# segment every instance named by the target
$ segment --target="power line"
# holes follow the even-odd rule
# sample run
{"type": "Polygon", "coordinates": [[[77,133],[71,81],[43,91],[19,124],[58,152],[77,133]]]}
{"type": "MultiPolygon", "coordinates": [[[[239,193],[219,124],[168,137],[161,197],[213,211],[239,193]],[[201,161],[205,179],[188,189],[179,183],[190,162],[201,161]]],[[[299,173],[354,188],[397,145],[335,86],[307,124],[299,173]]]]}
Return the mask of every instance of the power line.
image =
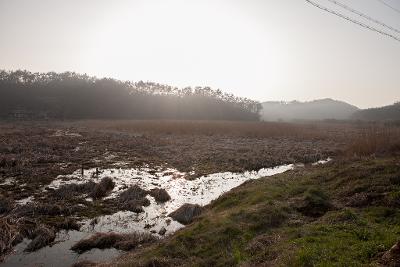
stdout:
{"type": "Polygon", "coordinates": [[[396,33],[400,33],[400,30],[397,30],[397,29],[387,25],[387,24],[384,23],[369,16],[346,5],[334,0],[328,0],[328,1],[345,9],[366,19],[389,29],[396,32],[396,33]]]}
{"type": "Polygon", "coordinates": [[[386,2],[382,0],[376,0],[378,1],[391,9],[399,13],[400,13],[400,10],[396,8],[391,5],[390,5],[386,2]]]}
{"type": "Polygon", "coordinates": [[[308,3],[318,8],[334,15],[338,16],[355,24],[375,32],[391,38],[395,40],[400,42],[400,37],[398,37],[389,33],[383,31],[375,28],[364,23],[358,21],[342,14],[333,10],[329,9],[310,0],[304,0],[308,3]]]}

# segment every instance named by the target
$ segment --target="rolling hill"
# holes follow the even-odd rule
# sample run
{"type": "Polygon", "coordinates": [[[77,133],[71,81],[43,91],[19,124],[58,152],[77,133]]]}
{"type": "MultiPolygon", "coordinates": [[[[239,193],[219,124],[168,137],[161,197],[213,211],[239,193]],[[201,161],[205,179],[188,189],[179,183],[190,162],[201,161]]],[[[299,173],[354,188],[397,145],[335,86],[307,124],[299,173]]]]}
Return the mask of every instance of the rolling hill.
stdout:
{"type": "Polygon", "coordinates": [[[263,109],[261,115],[261,119],[268,121],[276,121],[281,120],[285,121],[302,120],[319,120],[332,119],[343,120],[350,119],[354,113],[359,110],[356,106],[340,101],[328,98],[306,102],[295,101],[287,102],[271,101],[262,103],[263,109]]]}
{"type": "Polygon", "coordinates": [[[377,108],[372,108],[368,109],[360,110],[356,112],[352,115],[352,119],[360,120],[375,121],[387,121],[400,120],[400,102],[394,103],[396,104],[381,107],[377,108]]]}

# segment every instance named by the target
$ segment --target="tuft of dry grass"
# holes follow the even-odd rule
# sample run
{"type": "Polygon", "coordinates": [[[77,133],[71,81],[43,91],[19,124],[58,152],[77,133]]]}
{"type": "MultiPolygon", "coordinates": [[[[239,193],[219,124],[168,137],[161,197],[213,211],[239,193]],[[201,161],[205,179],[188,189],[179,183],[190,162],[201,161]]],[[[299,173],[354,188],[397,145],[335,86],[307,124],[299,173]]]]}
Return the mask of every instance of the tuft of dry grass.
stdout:
{"type": "Polygon", "coordinates": [[[17,225],[17,219],[15,219],[8,217],[3,217],[1,218],[0,219],[0,262],[2,261],[5,254],[9,251],[10,251],[13,246],[20,241],[20,236],[19,231],[17,225]]]}
{"type": "Polygon", "coordinates": [[[155,198],[156,202],[161,203],[163,203],[169,201],[171,198],[167,191],[165,189],[153,188],[155,189],[151,189],[149,193],[151,196],[155,198]]]}
{"type": "Polygon", "coordinates": [[[114,247],[114,248],[127,251],[134,249],[139,245],[153,242],[157,240],[157,238],[147,233],[132,233],[128,234],[106,233],[97,233],[86,239],[81,240],[72,247],[71,250],[81,253],[96,248],[102,249],[114,247]]]}
{"type": "Polygon", "coordinates": [[[34,239],[29,243],[25,250],[26,252],[30,252],[35,251],[48,245],[54,241],[56,236],[55,231],[52,229],[42,226],[39,227],[34,231],[33,236],[34,234],[34,239]]]}
{"type": "Polygon", "coordinates": [[[104,177],[99,183],[94,186],[92,193],[91,191],[90,196],[94,199],[100,199],[107,195],[110,191],[114,188],[115,184],[112,179],[113,178],[108,177],[104,177]]]}
{"type": "Polygon", "coordinates": [[[143,206],[149,206],[150,202],[146,197],[148,193],[149,192],[145,190],[136,185],[134,185],[129,188],[120,194],[118,198],[118,204],[120,208],[120,209],[127,210],[138,213],[143,212],[143,206]]]}
{"type": "Polygon", "coordinates": [[[70,199],[82,194],[88,194],[94,190],[97,184],[92,181],[90,181],[82,184],[69,184],[63,185],[52,193],[57,199],[70,199]]]}

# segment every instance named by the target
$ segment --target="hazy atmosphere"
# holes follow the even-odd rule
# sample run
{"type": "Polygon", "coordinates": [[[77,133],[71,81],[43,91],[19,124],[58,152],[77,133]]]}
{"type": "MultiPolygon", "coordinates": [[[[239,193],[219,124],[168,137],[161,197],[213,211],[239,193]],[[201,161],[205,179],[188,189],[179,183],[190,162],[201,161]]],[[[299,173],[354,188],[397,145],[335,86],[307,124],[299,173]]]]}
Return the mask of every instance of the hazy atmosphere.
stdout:
{"type": "Polygon", "coordinates": [[[400,0],[0,0],[0,267],[256,267],[260,266],[283,267],[400,267],[400,0]]]}
{"type": "MultiPolygon", "coordinates": [[[[25,69],[35,72],[55,72],[73,71],[99,77],[111,77],[123,80],[160,82],[180,87],[189,86],[207,86],[260,101],[279,100],[309,100],[328,97],[348,102],[360,108],[375,107],[391,104],[400,98],[400,42],[360,27],[331,14],[321,11],[305,1],[285,0],[204,0],[200,1],[172,0],[131,0],[108,1],[104,0],[69,1],[55,0],[0,0],[0,69],[12,70],[25,69]]],[[[394,28],[400,29],[400,17],[398,12],[376,0],[343,0],[342,2],[394,28]]],[[[392,7],[400,9],[400,2],[393,0],[386,0],[392,7]]],[[[334,6],[327,1],[315,1],[329,7],[334,6]]]]}

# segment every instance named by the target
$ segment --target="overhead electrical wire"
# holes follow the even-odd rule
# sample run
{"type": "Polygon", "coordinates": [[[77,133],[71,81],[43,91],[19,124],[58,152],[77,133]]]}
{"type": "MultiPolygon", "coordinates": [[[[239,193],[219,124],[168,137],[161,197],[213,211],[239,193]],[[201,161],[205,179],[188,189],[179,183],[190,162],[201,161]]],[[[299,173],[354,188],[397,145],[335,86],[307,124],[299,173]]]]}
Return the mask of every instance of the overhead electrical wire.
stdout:
{"type": "Polygon", "coordinates": [[[400,14],[400,10],[394,7],[383,0],[376,0],[379,2],[388,7],[396,12],[400,14]]]}
{"type": "Polygon", "coordinates": [[[322,10],[332,14],[340,17],[355,24],[375,32],[380,34],[391,38],[399,42],[400,42],[400,37],[398,37],[392,34],[376,28],[372,26],[366,24],[349,17],[338,12],[321,5],[311,0],[304,0],[308,3],[322,10]]]}
{"type": "Polygon", "coordinates": [[[346,5],[335,0],[326,0],[345,9],[366,19],[384,27],[398,33],[400,33],[400,30],[399,30],[384,23],[369,16],[346,5]]]}

